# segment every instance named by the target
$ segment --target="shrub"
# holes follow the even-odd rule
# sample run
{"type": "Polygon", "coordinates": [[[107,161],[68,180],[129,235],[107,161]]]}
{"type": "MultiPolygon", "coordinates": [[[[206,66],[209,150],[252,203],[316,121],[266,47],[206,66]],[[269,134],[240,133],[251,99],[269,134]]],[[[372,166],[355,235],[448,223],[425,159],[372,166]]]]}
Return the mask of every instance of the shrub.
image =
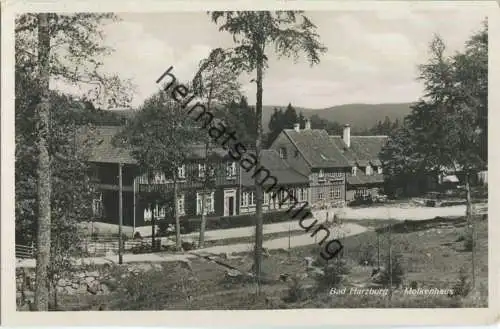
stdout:
{"type": "Polygon", "coordinates": [[[292,277],[288,285],[288,293],[286,297],[284,298],[284,302],[291,303],[303,300],[306,296],[303,285],[299,278],[295,277],[292,277]]]}
{"type": "Polygon", "coordinates": [[[467,274],[465,268],[462,267],[459,272],[458,282],[453,286],[453,294],[456,296],[465,297],[470,293],[471,289],[471,283],[467,274]]]}
{"type": "Polygon", "coordinates": [[[335,258],[326,263],[323,269],[323,274],[316,277],[316,284],[318,289],[323,290],[327,289],[328,290],[333,287],[339,286],[342,282],[345,276],[350,273],[350,268],[345,259],[339,258],[335,258]]]}
{"type": "Polygon", "coordinates": [[[359,253],[358,262],[360,265],[367,266],[373,266],[375,263],[375,249],[371,246],[367,245],[363,245],[359,253]]]}
{"type": "Polygon", "coordinates": [[[401,285],[404,277],[404,271],[402,261],[402,256],[396,253],[392,255],[392,262],[387,256],[385,267],[382,271],[377,283],[382,284],[386,286],[390,285],[391,279],[391,273],[390,269],[392,264],[392,284],[397,286],[401,285]]]}
{"type": "Polygon", "coordinates": [[[142,237],[139,231],[136,231],[134,234],[133,239],[136,240],[136,239],[141,240],[142,238],[142,237]]]}
{"type": "Polygon", "coordinates": [[[468,230],[467,233],[466,232],[463,242],[464,240],[464,251],[472,251],[474,243],[473,238],[472,231],[470,230],[468,230]]]}

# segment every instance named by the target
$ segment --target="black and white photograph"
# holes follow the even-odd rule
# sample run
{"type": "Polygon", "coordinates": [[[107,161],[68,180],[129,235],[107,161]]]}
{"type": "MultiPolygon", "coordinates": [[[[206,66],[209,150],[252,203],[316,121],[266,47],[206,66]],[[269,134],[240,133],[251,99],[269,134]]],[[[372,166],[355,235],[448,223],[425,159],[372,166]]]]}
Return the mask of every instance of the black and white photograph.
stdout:
{"type": "MultiPolygon", "coordinates": [[[[269,2],[241,7],[197,2],[171,5],[148,1],[138,10],[139,2],[111,2],[101,9],[95,1],[75,7],[56,4],[29,6],[11,1],[2,17],[2,314],[18,321],[58,321],[99,324],[106,315],[114,318],[114,325],[139,323],[136,315],[120,315],[122,311],[191,311],[186,313],[136,313],[155,314],[155,324],[208,324],[206,317],[223,324],[225,314],[239,315],[256,323],[260,316],[281,318],[269,323],[307,324],[308,311],[319,311],[317,323],[467,323],[492,323],[498,315],[492,296],[493,224],[488,215],[488,110],[493,105],[488,96],[492,43],[498,5],[494,2],[375,2],[364,8],[352,1],[346,8],[323,1],[269,2]],[[342,320],[340,310],[355,312],[342,320]],[[406,310],[415,310],[412,317],[397,313],[406,310]],[[299,322],[292,311],[304,310],[299,322]],[[439,319],[444,309],[456,309],[439,319]]],[[[497,156],[490,147],[490,161],[497,156]]]]}

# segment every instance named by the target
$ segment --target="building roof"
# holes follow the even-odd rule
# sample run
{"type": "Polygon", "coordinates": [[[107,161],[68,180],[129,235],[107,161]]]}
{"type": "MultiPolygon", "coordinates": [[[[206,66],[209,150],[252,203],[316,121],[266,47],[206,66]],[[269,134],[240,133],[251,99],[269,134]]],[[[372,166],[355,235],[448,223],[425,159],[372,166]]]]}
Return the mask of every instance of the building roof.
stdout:
{"type": "MultiPolygon", "coordinates": [[[[309,178],[305,175],[301,174],[292,168],[287,162],[280,158],[278,152],[274,150],[262,150],[261,155],[261,166],[269,170],[271,176],[275,177],[277,182],[277,186],[296,184],[309,184],[309,178]]],[[[251,177],[255,171],[247,172],[241,167],[242,177],[241,185],[246,186],[254,186],[255,183],[254,178],[251,177]]],[[[266,181],[273,185],[274,182],[271,178],[266,181]]],[[[269,185],[265,183],[264,185],[269,185]]]]}
{"type": "Polygon", "coordinates": [[[365,167],[369,164],[375,166],[379,166],[382,164],[379,157],[379,153],[386,142],[388,137],[386,136],[351,136],[351,144],[348,149],[341,136],[330,136],[330,139],[338,148],[343,150],[343,154],[349,161],[352,164],[356,163],[359,167],[365,167]]]}
{"type": "Polygon", "coordinates": [[[348,159],[343,154],[342,150],[329,137],[328,133],[322,129],[311,129],[296,131],[293,129],[285,129],[284,132],[296,146],[311,167],[316,168],[341,167],[346,167],[350,165],[348,159]]]}
{"type": "MultiPolygon", "coordinates": [[[[89,162],[110,163],[136,164],[137,162],[132,156],[130,148],[113,143],[115,136],[124,128],[117,126],[99,126],[92,128],[80,128],[78,134],[80,143],[88,142],[90,155],[89,156],[89,162]]],[[[190,147],[192,152],[189,157],[191,159],[205,159],[205,144],[194,144],[190,147]]],[[[228,152],[220,147],[211,148],[211,153],[219,157],[224,157],[228,156],[228,152]]]]}

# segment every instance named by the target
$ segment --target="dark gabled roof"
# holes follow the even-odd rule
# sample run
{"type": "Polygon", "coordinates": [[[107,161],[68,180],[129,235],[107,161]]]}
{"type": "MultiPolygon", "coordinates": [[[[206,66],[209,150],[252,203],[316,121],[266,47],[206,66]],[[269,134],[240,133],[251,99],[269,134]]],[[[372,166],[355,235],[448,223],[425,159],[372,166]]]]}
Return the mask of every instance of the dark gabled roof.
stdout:
{"type": "MultiPolygon", "coordinates": [[[[129,148],[115,144],[113,141],[116,135],[120,132],[123,127],[113,126],[98,126],[91,129],[87,128],[82,128],[78,130],[79,141],[82,143],[86,141],[90,151],[89,162],[110,163],[136,164],[137,162],[133,157],[129,148]]],[[[205,144],[193,144],[191,148],[192,154],[188,157],[191,159],[205,159],[205,144]]],[[[210,153],[221,158],[228,157],[228,152],[220,147],[212,147],[210,153]]]]}
{"type": "Polygon", "coordinates": [[[344,167],[350,166],[347,158],[343,156],[342,151],[329,137],[328,133],[324,130],[320,129],[312,129],[296,131],[292,129],[285,129],[284,132],[294,144],[312,168],[344,167]]]}
{"type": "Polygon", "coordinates": [[[357,163],[358,166],[363,167],[367,166],[369,164],[376,166],[380,166],[381,162],[379,158],[379,154],[382,148],[385,144],[387,140],[388,136],[351,136],[351,144],[348,149],[341,136],[330,136],[330,140],[339,148],[343,150],[343,155],[348,159],[351,164],[357,163]]]}
{"type": "Polygon", "coordinates": [[[132,156],[129,149],[114,145],[113,142],[115,135],[120,132],[122,128],[117,126],[99,126],[92,128],[83,128],[79,130],[79,138],[82,143],[86,139],[89,152],[89,162],[110,163],[114,163],[133,164],[137,163],[135,159],[132,156]]]}
{"type": "Polygon", "coordinates": [[[358,170],[355,176],[350,175],[347,177],[347,181],[348,185],[363,185],[374,184],[383,183],[384,181],[384,176],[383,174],[379,174],[367,175],[362,171],[358,170]]]}
{"type": "MultiPolygon", "coordinates": [[[[279,153],[274,150],[262,150],[261,155],[260,165],[268,170],[269,170],[271,176],[275,177],[277,182],[277,186],[296,184],[308,184],[310,179],[306,176],[301,174],[293,169],[289,164],[279,157],[279,153]]],[[[254,169],[248,172],[243,168],[241,168],[242,175],[241,182],[243,186],[254,186],[255,182],[251,176],[255,173],[254,169]]],[[[273,184],[274,182],[271,178],[264,182],[264,186],[268,183],[273,184]]]]}

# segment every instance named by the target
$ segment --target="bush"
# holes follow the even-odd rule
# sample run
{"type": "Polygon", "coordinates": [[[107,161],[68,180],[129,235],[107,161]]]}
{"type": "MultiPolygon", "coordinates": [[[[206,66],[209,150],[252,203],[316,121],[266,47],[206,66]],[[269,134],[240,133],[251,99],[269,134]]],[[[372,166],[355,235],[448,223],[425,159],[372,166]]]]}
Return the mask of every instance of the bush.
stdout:
{"type": "Polygon", "coordinates": [[[170,229],[172,225],[169,221],[165,220],[162,220],[158,221],[158,232],[157,236],[161,237],[165,237],[171,235],[169,234],[175,233],[175,228],[173,232],[171,232],[173,231],[168,229],[170,229]]]}
{"type": "Polygon", "coordinates": [[[345,259],[340,258],[336,258],[331,260],[323,266],[323,275],[316,276],[316,284],[318,289],[321,290],[330,289],[330,288],[339,286],[342,282],[345,276],[350,273],[350,268],[345,259]]]}
{"type": "Polygon", "coordinates": [[[390,269],[392,264],[392,284],[398,286],[402,284],[404,277],[404,271],[402,261],[402,256],[396,253],[392,255],[392,262],[389,262],[389,256],[386,260],[385,267],[382,271],[377,283],[382,284],[386,286],[390,285],[391,279],[391,273],[390,269]]]}
{"type": "Polygon", "coordinates": [[[465,297],[470,293],[471,289],[471,283],[467,274],[465,268],[462,267],[459,272],[458,282],[454,285],[453,290],[453,294],[456,296],[465,297]]]}
{"type": "MultiPolygon", "coordinates": [[[[206,217],[206,230],[213,230],[246,227],[255,225],[255,214],[250,214],[248,215],[242,215],[227,217],[206,217]]],[[[293,212],[287,213],[285,209],[281,211],[263,213],[263,223],[267,224],[298,220],[298,218],[292,218],[293,212]]],[[[186,234],[199,231],[201,222],[201,218],[197,218],[193,219],[187,219],[181,220],[181,233],[186,234]]],[[[305,209],[301,213],[305,213],[305,209]]]]}
{"type": "Polygon", "coordinates": [[[363,245],[365,246],[362,246],[359,254],[358,261],[359,265],[368,266],[373,266],[375,263],[375,249],[371,246],[367,245],[363,245]]]}
{"type": "Polygon", "coordinates": [[[292,303],[303,300],[305,297],[306,299],[306,294],[304,290],[304,287],[299,278],[295,277],[292,277],[291,280],[288,285],[288,292],[287,296],[283,300],[288,303],[292,303]]]}
{"type": "Polygon", "coordinates": [[[464,237],[464,251],[472,251],[474,243],[473,238],[472,231],[470,230],[468,230],[464,237]]]}

